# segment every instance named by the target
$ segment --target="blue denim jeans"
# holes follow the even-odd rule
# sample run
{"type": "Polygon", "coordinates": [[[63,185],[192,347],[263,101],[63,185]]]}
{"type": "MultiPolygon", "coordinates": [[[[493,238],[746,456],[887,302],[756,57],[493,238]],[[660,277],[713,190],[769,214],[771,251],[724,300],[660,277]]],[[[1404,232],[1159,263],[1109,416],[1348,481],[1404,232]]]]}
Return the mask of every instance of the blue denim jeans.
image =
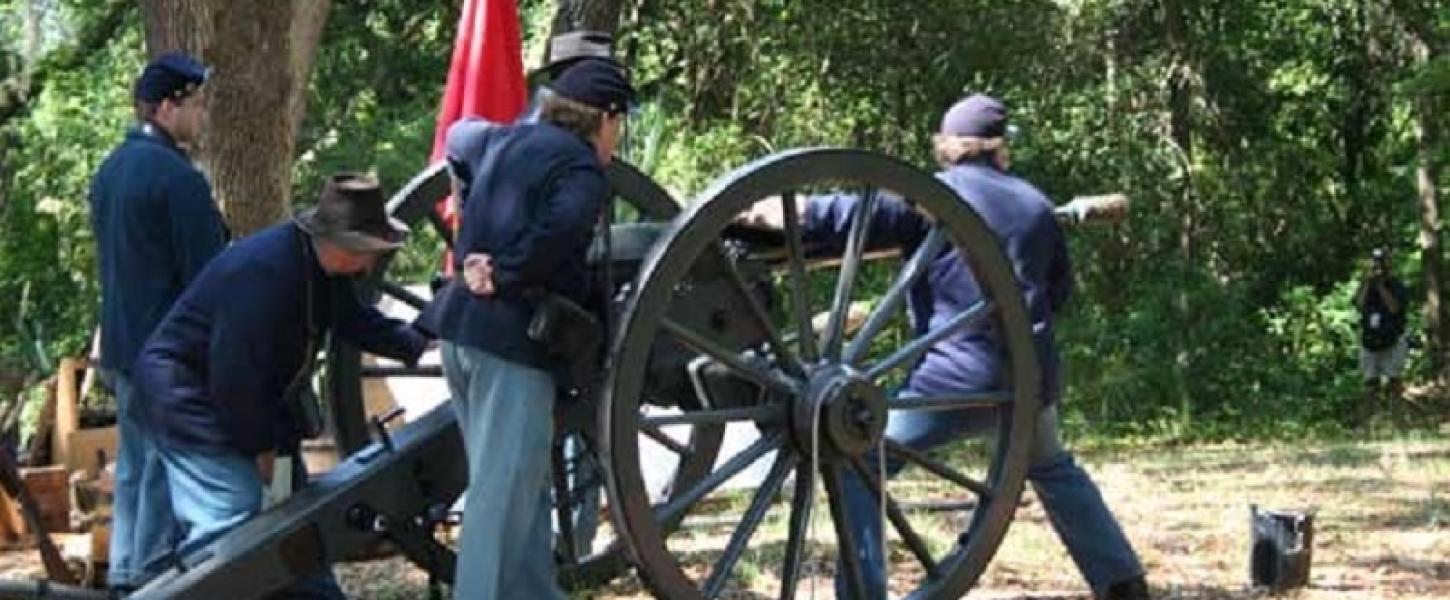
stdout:
{"type": "Polygon", "coordinates": [[[461,600],[565,600],[557,582],[553,555],[550,507],[551,457],[555,387],[552,374],[503,359],[474,348],[444,342],[442,346],[442,361],[464,443],[469,472],[454,593],[461,600]]]}
{"type": "Polygon", "coordinates": [[[115,482],[109,555],[108,583],[113,587],[133,588],[138,587],[170,566],[169,556],[177,530],[171,507],[165,473],[155,444],[146,424],[145,403],[129,378],[119,373],[108,373],[113,385],[118,409],[118,444],[115,468],[115,482]]]}
{"type": "MultiPolygon", "coordinates": [[[[1094,593],[1100,595],[1112,584],[1142,575],[1143,569],[1135,552],[1091,479],[1062,445],[1058,428],[1058,413],[1054,405],[1040,411],[1027,477],[1040,500],[1051,524],[1094,593]]],[[[983,411],[936,412],[920,411],[901,411],[891,413],[886,433],[889,438],[916,449],[926,450],[996,426],[995,419],[983,419],[983,411]]],[[[849,519],[856,534],[868,598],[886,598],[885,564],[880,552],[882,523],[877,500],[854,473],[846,472],[842,483],[849,519]]],[[[844,577],[837,576],[837,598],[849,598],[844,577]]],[[[886,468],[890,475],[897,474],[905,465],[897,461],[888,461],[886,468]]],[[[876,464],[874,454],[868,464],[876,464]]]]}
{"type": "MultiPolygon", "coordinates": [[[[178,554],[183,557],[204,548],[261,512],[264,486],[254,458],[238,453],[211,453],[169,446],[163,443],[158,446],[171,491],[171,502],[182,536],[177,549],[178,554]]],[[[274,596],[296,599],[346,600],[329,567],[318,573],[300,578],[285,590],[277,592],[274,596]]],[[[296,460],[293,468],[299,479],[305,479],[302,461],[296,460]]]]}

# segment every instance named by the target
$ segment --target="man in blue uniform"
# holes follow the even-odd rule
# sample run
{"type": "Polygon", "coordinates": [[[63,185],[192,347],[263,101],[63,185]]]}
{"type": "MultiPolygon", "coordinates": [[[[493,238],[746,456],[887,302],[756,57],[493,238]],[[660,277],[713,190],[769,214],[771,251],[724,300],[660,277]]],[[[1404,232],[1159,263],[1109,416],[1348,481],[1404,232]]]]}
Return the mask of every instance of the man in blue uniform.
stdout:
{"type": "MultiPolygon", "coordinates": [[[[935,140],[936,157],[944,169],[937,176],[961,195],[996,234],[1022,286],[1032,324],[1034,343],[1042,370],[1043,409],[1038,423],[1028,476],[1059,536],[1097,597],[1126,600],[1149,597],[1141,564],[1093,482],[1060,442],[1056,404],[1061,395],[1060,360],[1054,343],[1053,320],[1069,296],[1073,281],[1065,241],[1048,199],[1029,183],[1008,173],[1007,108],[995,98],[979,95],[964,98],[947,111],[935,140]]],[[[904,393],[930,396],[998,389],[1005,353],[997,336],[988,328],[976,328],[932,346],[908,377],[904,393]]],[[[945,324],[940,321],[961,313],[982,298],[966,262],[952,252],[939,258],[909,298],[918,336],[945,324]]],[[[881,513],[876,499],[853,474],[846,478],[848,508],[862,555],[868,598],[886,598],[885,560],[880,554],[881,513]]],[[[958,439],[981,427],[979,411],[949,412],[893,412],[885,434],[891,439],[922,451],[958,439]]],[[[882,198],[868,236],[872,243],[913,248],[923,240],[932,225],[901,199],[882,198]]],[[[811,243],[844,244],[857,198],[841,195],[814,198],[805,206],[803,234],[811,243]]],[[[837,579],[838,598],[849,598],[843,578],[837,579]]],[[[887,463],[888,472],[898,472],[904,465],[887,463]]]]}
{"type": "MultiPolygon", "coordinates": [[[[527,327],[543,297],[553,293],[580,303],[587,291],[586,252],[609,189],[603,170],[615,150],[625,113],[635,94],[619,64],[606,59],[590,58],[576,61],[557,76],[540,102],[538,121],[500,127],[469,119],[454,125],[447,136],[448,160],[458,182],[464,184],[461,228],[455,245],[457,256],[489,261],[486,281],[470,287],[458,282],[444,289],[431,308],[443,345],[444,365],[465,443],[470,475],[454,594],[467,600],[564,598],[555,581],[549,510],[550,457],[555,391],[550,350],[528,336],[527,327]]],[[[456,270],[462,274],[481,271],[460,258],[456,270]]]]}
{"type": "MultiPolygon", "coordinates": [[[[172,507],[181,529],[179,549],[182,559],[259,513],[276,456],[295,455],[305,425],[298,388],[308,385],[321,337],[329,330],[371,353],[416,364],[428,341],[412,324],[384,317],[374,307],[360,303],[351,278],[367,272],[381,255],[399,247],[406,227],[386,216],[383,195],[374,179],[357,175],[337,175],[328,182],[315,207],[234,244],[212,261],[180,298],[142,350],[135,369],[171,490],[172,507]]],[[[342,598],[329,572],[300,580],[290,596],[342,598]]]]}
{"type": "Polygon", "coordinates": [[[227,234],[207,181],[189,159],[184,148],[194,143],[201,131],[205,107],[203,87],[208,69],[191,57],[174,53],[161,55],[147,65],[134,84],[134,102],[139,123],[103,163],[92,182],[89,195],[92,223],[97,242],[102,296],[101,329],[101,362],[117,400],[119,434],[108,577],[110,586],[122,591],[137,587],[162,570],[175,531],[164,477],[138,402],[131,368],[139,349],[193,277],[225,246],[227,234]]]}

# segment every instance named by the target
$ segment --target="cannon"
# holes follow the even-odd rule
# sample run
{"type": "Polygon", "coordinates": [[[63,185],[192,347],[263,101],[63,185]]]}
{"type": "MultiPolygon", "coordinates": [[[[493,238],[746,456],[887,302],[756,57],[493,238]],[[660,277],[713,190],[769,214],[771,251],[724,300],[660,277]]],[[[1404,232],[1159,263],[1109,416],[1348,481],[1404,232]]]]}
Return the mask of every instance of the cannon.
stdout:
{"type": "MultiPolygon", "coordinates": [[[[621,161],[610,167],[613,221],[591,251],[591,267],[604,290],[595,309],[606,324],[607,344],[598,379],[574,387],[556,415],[555,502],[560,578],[570,589],[597,587],[633,568],[655,595],[673,599],[716,598],[747,586],[752,573],[772,572],[781,583],[770,594],[791,599],[804,584],[841,569],[855,595],[862,596],[861,569],[842,491],[846,476],[863,481],[883,513],[888,542],[907,566],[889,571],[891,587],[919,599],[959,598],[973,586],[998,548],[1020,501],[1038,407],[1039,372],[1019,285],[995,238],[965,202],[933,176],[892,157],[848,149],[802,149],[775,154],[732,171],[683,208],[647,176],[621,161]],[[936,341],[985,325],[1004,342],[1007,358],[997,391],[941,397],[904,397],[896,391],[905,374],[936,341]],[[810,195],[848,189],[859,196],[844,249],[809,242],[792,217],[778,230],[746,226],[740,217],[762,202],[792,216],[810,195]],[[915,284],[940,260],[967,260],[984,301],[957,315],[939,315],[914,330],[902,313],[915,284]],[[897,444],[882,436],[894,413],[943,410],[976,411],[983,426],[977,434],[929,455],[897,444]],[[870,241],[872,208],[887,192],[908,200],[935,225],[911,248],[882,248],[870,241]],[[580,541],[570,525],[605,492],[609,524],[597,539],[580,541]],[[900,477],[884,480],[878,463],[886,456],[909,465],[900,477]],[[863,310],[861,292],[867,280],[885,293],[863,310]],[[753,568],[740,567],[749,552],[753,568]]],[[[451,579],[457,557],[436,534],[467,482],[458,429],[446,403],[396,428],[363,412],[361,381],[377,377],[437,377],[438,368],[363,365],[356,351],[336,344],[329,350],[326,383],[334,438],[345,460],[297,494],[197,553],[135,594],[136,598],[258,597],[332,560],[387,541],[442,583],[451,579]]],[[[447,193],[447,174],[436,166],[416,176],[388,203],[392,214],[418,229],[432,226],[442,245],[452,244],[432,206],[447,193]]],[[[371,291],[419,307],[427,300],[400,279],[396,265],[372,282],[371,291]]]]}

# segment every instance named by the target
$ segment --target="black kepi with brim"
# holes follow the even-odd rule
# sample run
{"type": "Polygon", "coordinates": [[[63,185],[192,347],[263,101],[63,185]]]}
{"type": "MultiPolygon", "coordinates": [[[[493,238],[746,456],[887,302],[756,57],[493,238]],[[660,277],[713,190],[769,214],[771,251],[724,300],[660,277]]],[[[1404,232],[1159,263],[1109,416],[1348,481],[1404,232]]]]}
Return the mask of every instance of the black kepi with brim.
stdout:
{"type": "Polygon", "coordinates": [[[316,239],[323,240],[352,252],[387,252],[401,247],[408,229],[406,225],[387,214],[384,194],[377,180],[369,176],[355,173],[341,173],[331,177],[322,190],[316,205],[294,215],[293,219],[301,229],[316,239]]]}
{"type": "Polygon", "coordinates": [[[575,61],[566,68],[549,84],[549,88],[557,95],[599,110],[609,115],[616,115],[627,112],[634,105],[636,94],[622,65],[612,59],[593,57],[584,57],[575,61]]]}

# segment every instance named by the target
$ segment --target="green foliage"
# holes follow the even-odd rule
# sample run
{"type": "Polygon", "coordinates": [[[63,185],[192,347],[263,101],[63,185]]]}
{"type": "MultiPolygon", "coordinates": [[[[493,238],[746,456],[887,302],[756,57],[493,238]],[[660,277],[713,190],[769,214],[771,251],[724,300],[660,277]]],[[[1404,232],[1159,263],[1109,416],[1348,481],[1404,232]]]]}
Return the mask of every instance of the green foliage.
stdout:
{"type": "Polygon", "coordinates": [[[340,171],[374,172],[389,190],[396,190],[427,165],[433,142],[433,127],[450,58],[458,7],[442,3],[422,4],[399,2],[335,2],[316,61],[306,120],[298,141],[299,158],[293,193],[297,203],[312,203],[326,175],[340,171]]]}
{"type": "MultiPolygon", "coordinates": [[[[671,120],[654,175],[676,190],[700,190],[716,175],[777,148],[823,144],[869,147],[927,163],[928,137],[942,108],[965,91],[989,91],[1007,98],[1024,133],[1014,148],[1014,167],[1055,198],[1123,190],[1136,201],[1131,222],[1112,231],[1074,231],[1072,243],[1080,285],[1076,306],[1059,324],[1072,384],[1067,407],[1069,421],[1101,433],[1173,438],[1328,435],[1341,431],[1360,390],[1351,295],[1362,256],[1379,244],[1411,257],[1417,217],[1412,174],[1414,144],[1405,100],[1389,93],[1397,80],[1435,81],[1412,70],[1402,38],[1381,10],[1349,2],[1185,3],[1186,53],[1176,54],[1157,3],[1112,1],[998,3],[958,0],[932,3],[702,2],[645,3],[626,43],[639,80],[662,80],[652,100],[671,120]],[[1187,146],[1174,134],[1167,74],[1180,63],[1191,72],[1187,146]]],[[[1413,284],[1421,278],[1417,261],[1402,275],[1413,284]]]]}
{"type": "MultiPolygon", "coordinates": [[[[1115,228],[1070,233],[1079,286],[1071,308],[1058,324],[1071,383],[1065,416],[1079,432],[1176,439],[1337,435],[1359,394],[1354,314],[1349,301],[1370,247],[1394,248],[1399,271],[1423,307],[1415,182],[1417,95],[1435,96],[1443,120],[1448,14],[1423,1],[1370,4],[1347,1],[1184,2],[1183,31],[1176,38],[1164,23],[1163,3],[1134,0],[935,1],[833,0],[630,0],[623,2],[620,51],[648,98],[631,125],[629,158],[685,200],[740,164],[773,151],[802,145],[844,145],[884,151],[930,168],[929,141],[942,109],[965,92],[990,91],[1007,99],[1022,133],[1013,146],[1014,168],[1060,202],[1075,195],[1122,191],[1135,200],[1130,222],[1115,228]],[[1439,55],[1420,66],[1401,27],[1423,22],[1439,55]],[[1186,76],[1182,97],[1174,97],[1171,75],[1186,76]]],[[[126,88],[140,61],[140,27],[133,14],[118,37],[91,52],[80,68],[55,75],[25,115],[0,124],[0,232],[0,369],[36,369],[32,340],[39,334],[50,356],[79,349],[94,319],[96,291],[84,197],[90,174],[128,122],[126,88]],[[23,328],[14,322],[25,287],[31,290],[23,328]]],[[[340,170],[374,171],[394,191],[426,164],[460,3],[336,0],[318,56],[299,144],[294,198],[309,203],[326,173],[340,170]]],[[[100,10],[83,2],[52,0],[41,51],[64,51],[66,35],[100,10]]],[[[21,0],[0,0],[0,79],[22,65],[21,0]]],[[[552,16],[552,2],[523,0],[526,58],[537,65],[552,16]]],[[[859,289],[880,291],[887,278],[870,269],[859,289]]],[[[1442,134],[1431,150],[1442,161],[1450,152],[1442,134]]],[[[1429,377],[1423,356],[1416,356],[1414,378],[1429,377]]],[[[428,256],[404,256],[414,268],[427,270],[428,256]]]]}
{"type": "Polygon", "coordinates": [[[1282,298],[1266,307],[1247,302],[1245,291],[1170,266],[1143,278],[1178,280],[1180,287],[1144,287],[1141,300],[1122,312],[1111,312],[1101,305],[1083,305],[1068,314],[1060,331],[1069,364],[1069,413],[1074,421],[1093,424],[1100,433],[1174,439],[1240,439],[1334,433],[1357,423],[1346,421],[1359,397],[1357,316],[1350,304],[1356,282],[1346,282],[1325,295],[1303,286],[1286,290],[1282,298]],[[1188,323],[1178,317],[1181,294],[1189,298],[1188,323]],[[1192,400],[1187,413],[1179,398],[1186,393],[1192,400]],[[1185,347],[1179,339],[1190,334],[1193,343],[1185,347]]]}
{"type": "Polygon", "coordinates": [[[1422,94],[1443,96],[1450,95],[1450,57],[1439,57],[1434,60],[1418,67],[1402,84],[1402,91],[1407,94],[1422,94]]]}
{"type": "Polygon", "coordinates": [[[92,53],[80,69],[52,73],[42,94],[32,100],[27,116],[0,126],[7,148],[2,157],[4,182],[0,186],[0,292],[0,366],[0,371],[45,370],[45,357],[73,355],[87,344],[98,307],[98,290],[94,270],[94,244],[90,231],[87,195],[90,177],[111,147],[119,141],[130,118],[130,77],[140,69],[140,24],[132,22],[121,39],[92,53]]]}

